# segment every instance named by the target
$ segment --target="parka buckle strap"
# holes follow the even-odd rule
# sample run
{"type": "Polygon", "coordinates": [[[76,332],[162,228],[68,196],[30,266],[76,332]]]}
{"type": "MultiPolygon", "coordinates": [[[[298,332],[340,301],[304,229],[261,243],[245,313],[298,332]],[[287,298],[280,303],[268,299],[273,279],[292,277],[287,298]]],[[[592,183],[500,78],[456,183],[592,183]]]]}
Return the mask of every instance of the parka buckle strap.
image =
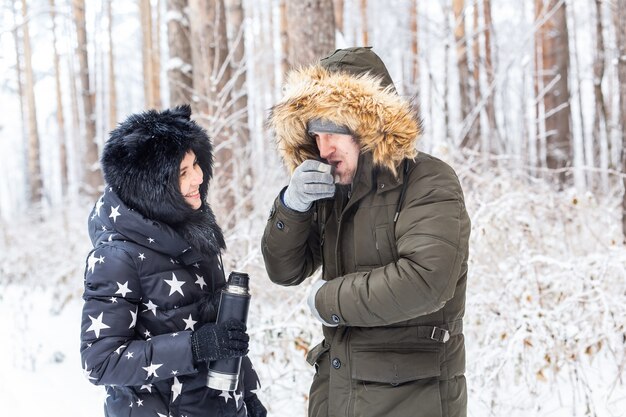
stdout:
{"type": "Polygon", "coordinates": [[[450,338],[450,332],[446,329],[440,328],[435,326],[434,325],[431,333],[430,338],[431,339],[437,341],[441,343],[446,343],[450,338]]]}

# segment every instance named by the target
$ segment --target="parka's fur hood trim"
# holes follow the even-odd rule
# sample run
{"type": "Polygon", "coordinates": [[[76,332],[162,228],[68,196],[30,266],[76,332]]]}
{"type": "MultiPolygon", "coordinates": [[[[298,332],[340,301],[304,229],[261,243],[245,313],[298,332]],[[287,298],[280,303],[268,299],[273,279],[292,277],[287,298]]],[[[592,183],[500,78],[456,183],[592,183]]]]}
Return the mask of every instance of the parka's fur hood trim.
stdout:
{"type": "Polygon", "coordinates": [[[356,76],[343,72],[331,72],[319,65],[309,67],[291,71],[288,76],[282,101],[272,108],[268,122],[269,126],[274,130],[277,144],[282,157],[291,171],[306,159],[319,159],[319,154],[314,140],[308,135],[306,126],[309,120],[316,118],[327,119],[336,124],[347,126],[357,139],[363,152],[372,152],[374,165],[389,169],[396,176],[397,168],[403,159],[417,156],[416,142],[421,132],[419,117],[410,102],[399,96],[391,86],[383,89],[380,79],[368,74],[356,76]]]}
{"type": "Polygon", "coordinates": [[[208,185],[213,173],[213,158],[211,141],[204,130],[191,119],[191,107],[184,105],[161,111],[151,110],[130,116],[112,131],[103,151],[101,162],[105,180],[112,189],[128,207],[137,211],[148,219],[160,221],[170,226],[186,239],[191,246],[202,253],[216,254],[225,247],[223,235],[207,202],[208,185]],[[199,188],[202,204],[200,209],[194,210],[185,200],[180,190],[179,180],[180,164],[185,154],[193,150],[203,173],[203,181],[199,188]]]}

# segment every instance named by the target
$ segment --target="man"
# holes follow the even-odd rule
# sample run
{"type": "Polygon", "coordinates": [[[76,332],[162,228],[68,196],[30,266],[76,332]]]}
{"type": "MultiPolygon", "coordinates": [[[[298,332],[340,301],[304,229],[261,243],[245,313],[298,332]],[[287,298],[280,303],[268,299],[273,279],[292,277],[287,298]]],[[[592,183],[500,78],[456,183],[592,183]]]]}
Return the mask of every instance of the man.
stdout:
{"type": "Polygon", "coordinates": [[[458,179],[451,167],[433,157],[416,151],[415,146],[421,126],[411,104],[397,94],[383,62],[369,47],[340,50],[311,67],[290,72],[283,99],[272,110],[270,118],[282,156],[293,173],[289,185],[276,198],[261,244],[269,279],[281,285],[298,285],[322,266],[322,279],[313,285],[308,299],[313,315],[323,323],[324,341],[310,351],[307,360],[317,368],[310,392],[309,417],[383,416],[388,417],[424,416],[466,416],[465,354],[461,323],[464,312],[470,223],[458,179]]]}

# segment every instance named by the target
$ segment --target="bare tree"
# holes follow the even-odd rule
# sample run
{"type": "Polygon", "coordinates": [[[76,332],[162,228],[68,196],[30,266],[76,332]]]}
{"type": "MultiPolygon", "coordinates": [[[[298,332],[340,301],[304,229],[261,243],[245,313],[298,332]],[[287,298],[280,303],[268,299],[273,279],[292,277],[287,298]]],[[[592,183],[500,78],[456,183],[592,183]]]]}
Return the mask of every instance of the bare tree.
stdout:
{"type": "MultiPolygon", "coordinates": [[[[477,105],[481,102],[481,84],[480,63],[481,59],[480,44],[480,36],[479,15],[480,15],[478,2],[475,2],[473,9],[473,22],[472,45],[472,77],[474,94],[473,96],[474,104],[477,105]]],[[[469,136],[475,139],[476,146],[480,147],[481,129],[481,119],[479,113],[473,123],[474,129],[470,131],[469,136]]],[[[480,114],[483,110],[479,108],[480,114]]]]}
{"type": "Polygon", "coordinates": [[[297,66],[310,64],[331,53],[335,46],[335,24],[332,0],[312,0],[308,1],[288,0],[286,10],[289,37],[288,52],[288,61],[291,66],[297,66]]]}
{"type": "Polygon", "coordinates": [[[56,10],[55,0],[49,0],[50,11],[52,26],[53,61],[54,65],[55,77],[56,107],[56,115],[58,134],[59,155],[61,171],[61,186],[63,195],[67,192],[68,180],[67,149],[66,144],[65,123],[63,107],[61,83],[60,60],[57,45],[56,10]]]}
{"type": "Polygon", "coordinates": [[[362,46],[369,46],[369,39],[368,32],[369,34],[368,21],[368,17],[367,8],[368,4],[367,0],[360,0],[361,26],[361,30],[362,46]]]}
{"type": "MultiPolygon", "coordinates": [[[[454,37],[456,49],[456,56],[457,60],[460,100],[461,98],[461,118],[468,124],[468,116],[471,110],[470,87],[468,83],[470,76],[468,61],[467,40],[465,26],[465,4],[464,0],[452,0],[455,25],[454,30],[454,37]]],[[[468,132],[461,142],[461,147],[471,147],[475,145],[474,138],[469,134],[469,130],[465,130],[468,132]]]]}
{"type": "Polygon", "coordinates": [[[153,25],[152,8],[150,0],[139,0],[142,34],[142,53],[143,67],[144,93],[145,103],[148,108],[161,108],[160,89],[160,79],[159,81],[160,66],[159,55],[160,47],[156,38],[155,31],[158,35],[158,25],[153,25]]]}
{"type": "Polygon", "coordinates": [[[82,102],[84,113],[84,132],[86,141],[85,164],[85,172],[83,185],[87,194],[95,197],[99,193],[102,182],[102,176],[100,171],[95,119],[95,94],[91,88],[90,83],[89,63],[88,56],[86,27],[85,14],[85,4],[84,0],[72,0],[72,6],[76,30],[77,40],[76,53],[78,57],[80,70],[80,78],[82,94],[82,102]]]}
{"type": "Polygon", "coordinates": [[[20,26],[18,19],[18,13],[16,7],[16,0],[12,0],[11,7],[13,22],[14,27],[12,31],[16,56],[15,68],[16,70],[16,81],[19,100],[22,130],[23,137],[27,137],[28,116],[27,115],[28,112],[26,108],[24,86],[24,76],[22,68],[23,62],[23,55],[22,51],[23,47],[23,43],[21,34],[19,30],[20,26]]]}
{"type": "MultiPolygon", "coordinates": [[[[602,0],[595,0],[596,22],[595,29],[595,38],[596,42],[594,62],[593,66],[595,107],[593,127],[594,144],[592,153],[590,157],[592,165],[600,167],[600,152],[601,144],[605,144],[609,149],[608,153],[610,156],[610,135],[608,123],[607,111],[602,86],[605,70],[605,51],[602,16],[602,0]]],[[[615,168],[610,165],[611,158],[609,158],[609,168],[615,168]]]]}
{"type": "Polygon", "coordinates": [[[289,49],[288,21],[287,8],[287,0],[280,0],[279,6],[280,18],[280,26],[281,54],[281,72],[283,76],[288,72],[289,68],[289,55],[288,57],[289,49]]]}
{"type": "Polygon", "coordinates": [[[192,47],[193,77],[194,91],[198,98],[194,102],[198,122],[205,127],[214,140],[215,148],[215,167],[219,175],[215,177],[216,184],[214,188],[217,192],[212,194],[217,213],[227,218],[227,227],[233,227],[235,218],[228,215],[235,212],[237,187],[234,151],[237,147],[237,139],[233,134],[232,103],[232,92],[234,87],[230,62],[232,58],[229,52],[224,0],[189,0],[192,47]]]}
{"type": "Polygon", "coordinates": [[[613,10],[614,25],[616,30],[617,46],[619,58],[617,62],[617,70],[619,85],[619,119],[621,127],[621,143],[622,147],[621,154],[621,164],[622,182],[624,190],[622,204],[622,227],[624,239],[624,243],[626,243],[626,0],[617,0],[613,10]]]}
{"type": "Polygon", "coordinates": [[[187,14],[188,0],[167,0],[167,21],[169,54],[168,73],[168,78],[170,97],[170,105],[175,105],[191,103],[192,89],[193,85],[192,72],[192,56],[190,39],[189,20],[187,14]]]}
{"type": "MultiPolygon", "coordinates": [[[[229,33],[231,57],[229,61],[232,75],[232,87],[230,91],[229,111],[230,125],[233,133],[232,142],[234,160],[229,162],[236,165],[236,186],[240,192],[236,195],[247,196],[252,188],[252,175],[251,164],[248,162],[250,158],[250,134],[248,116],[248,102],[245,54],[244,12],[241,0],[226,0],[227,18],[227,26],[229,33]]],[[[248,213],[252,210],[249,200],[244,205],[243,209],[248,213]]]]}
{"type": "Polygon", "coordinates": [[[537,42],[541,47],[541,54],[537,56],[538,78],[542,79],[540,85],[544,86],[539,91],[538,99],[543,107],[543,112],[539,112],[539,118],[543,118],[545,125],[546,166],[557,171],[556,179],[560,187],[566,182],[566,173],[564,169],[570,162],[572,158],[571,121],[569,101],[570,100],[568,83],[569,61],[569,46],[566,13],[566,3],[562,0],[537,0],[538,11],[538,17],[544,20],[536,34],[537,42]]]}
{"type": "Polygon", "coordinates": [[[335,23],[336,29],[341,33],[343,33],[344,29],[344,1],[342,0],[333,0],[335,23]]]}
{"type": "Polygon", "coordinates": [[[41,201],[43,190],[43,186],[40,159],[40,143],[37,122],[37,116],[34,89],[34,77],[32,63],[32,54],[29,29],[29,18],[26,0],[22,0],[22,31],[25,84],[26,101],[28,112],[28,169],[30,193],[30,199],[31,203],[37,203],[41,201]]]}
{"type": "Polygon", "coordinates": [[[492,59],[492,40],[494,31],[493,26],[491,10],[491,0],[483,0],[483,7],[484,25],[485,29],[484,34],[484,47],[483,66],[488,86],[490,86],[490,92],[486,102],[487,122],[490,135],[490,139],[499,140],[499,136],[498,131],[495,113],[493,88],[492,90],[491,87],[495,82],[493,62],[492,59]]]}
{"type": "Polygon", "coordinates": [[[419,78],[420,74],[419,67],[419,47],[418,8],[419,0],[411,0],[409,3],[409,25],[411,46],[409,55],[410,59],[410,77],[408,77],[409,81],[405,87],[405,91],[410,94],[416,94],[419,90],[419,78]]]}
{"type": "Polygon", "coordinates": [[[112,32],[113,24],[112,4],[114,0],[108,0],[107,5],[108,28],[107,32],[108,38],[108,94],[109,92],[108,103],[109,129],[114,129],[117,123],[117,94],[116,85],[115,68],[114,49],[112,32]]]}

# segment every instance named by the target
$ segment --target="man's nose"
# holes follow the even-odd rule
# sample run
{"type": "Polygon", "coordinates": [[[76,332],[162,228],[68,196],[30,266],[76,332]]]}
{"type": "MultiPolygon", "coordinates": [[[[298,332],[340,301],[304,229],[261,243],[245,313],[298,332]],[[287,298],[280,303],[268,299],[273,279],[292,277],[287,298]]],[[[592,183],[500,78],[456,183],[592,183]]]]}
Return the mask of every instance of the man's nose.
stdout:
{"type": "Polygon", "coordinates": [[[318,149],[320,153],[320,156],[325,159],[334,152],[334,148],[331,144],[328,138],[324,136],[320,136],[318,140],[318,149]]]}

